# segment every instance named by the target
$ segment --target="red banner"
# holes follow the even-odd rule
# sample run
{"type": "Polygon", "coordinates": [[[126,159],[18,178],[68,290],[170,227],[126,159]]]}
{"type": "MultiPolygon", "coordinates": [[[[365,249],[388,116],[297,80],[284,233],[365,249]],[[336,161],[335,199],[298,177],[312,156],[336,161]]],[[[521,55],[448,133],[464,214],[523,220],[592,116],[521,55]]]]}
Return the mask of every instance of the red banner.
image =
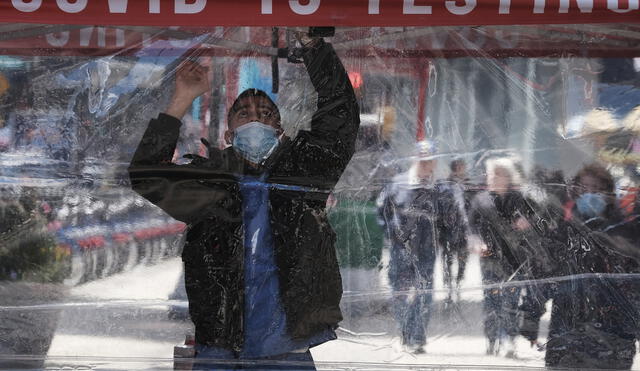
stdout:
{"type": "Polygon", "coordinates": [[[448,25],[533,24],[640,23],[639,0],[234,0],[3,0],[0,6],[0,22],[55,24],[103,25],[186,26],[417,26],[448,25]]]}
{"type": "MultiPolygon", "coordinates": [[[[464,26],[404,28],[394,27],[370,27],[338,29],[335,36],[329,39],[340,54],[346,57],[373,58],[387,57],[402,58],[479,56],[503,57],[512,56],[551,57],[574,55],[586,57],[640,57],[640,25],[620,24],[612,25],[537,25],[468,27],[464,26]]],[[[79,55],[92,56],[115,55],[158,56],[180,56],[188,54],[216,56],[241,56],[268,57],[277,55],[277,50],[271,47],[271,27],[222,27],[210,28],[176,27],[78,26],[68,25],[43,27],[18,25],[13,34],[0,32],[0,55],[79,55]]],[[[285,33],[281,29],[279,46],[286,46],[285,33]]]]}

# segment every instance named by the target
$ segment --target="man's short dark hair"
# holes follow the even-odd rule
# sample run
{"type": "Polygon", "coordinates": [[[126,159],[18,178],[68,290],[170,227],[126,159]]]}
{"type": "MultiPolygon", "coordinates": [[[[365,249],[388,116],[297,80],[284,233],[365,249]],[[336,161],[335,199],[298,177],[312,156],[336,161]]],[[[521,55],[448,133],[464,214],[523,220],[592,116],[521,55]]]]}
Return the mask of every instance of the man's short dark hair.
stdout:
{"type": "Polygon", "coordinates": [[[230,109],[228,113],[229,116],[238,110],[240,101],[245,98],[255,97],[259,97],[266,98],[273,107],[278,117],[280,117],[280,113],[278,108],[269,95],[265,92],[259,89],[251,88],[252,89],[247,89],[242,92],[236,99],[230,109]]]}

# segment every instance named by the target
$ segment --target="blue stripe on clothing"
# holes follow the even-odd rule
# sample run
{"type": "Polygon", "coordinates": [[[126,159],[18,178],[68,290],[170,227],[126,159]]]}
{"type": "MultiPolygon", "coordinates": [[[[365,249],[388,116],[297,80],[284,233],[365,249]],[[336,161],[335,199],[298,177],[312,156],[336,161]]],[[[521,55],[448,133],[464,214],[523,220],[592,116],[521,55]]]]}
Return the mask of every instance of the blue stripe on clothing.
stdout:
{"type": "MultiPolygon", "coordinates": [[[[260,358],[283,354],[320,344],[336,338],[335,332],[330,329],[319,333],[306,340],[293,341],[286,332],[286,316],[280,297],[278,270],[275,260],[269,209],[269,189],[280,189],[300,191],[310,190],[303,187],[266,183],[266,174],[259,177],[249,176],[238,176],[243,202],[243,215],[245,258],[244,272],[245,290],[244,323],[244,347],[238,358],[260,358]]],[[[200,346],[198,352],[200,357],[215,358],[235,358],[232,352],[226,350],[200,346]]]]}

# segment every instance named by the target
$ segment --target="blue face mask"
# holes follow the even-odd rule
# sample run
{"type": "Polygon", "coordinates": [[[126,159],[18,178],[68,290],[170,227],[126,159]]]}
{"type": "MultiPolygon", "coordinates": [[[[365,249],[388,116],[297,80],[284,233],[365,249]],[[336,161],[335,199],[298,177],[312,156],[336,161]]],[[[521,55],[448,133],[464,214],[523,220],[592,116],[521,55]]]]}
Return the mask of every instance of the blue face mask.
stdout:
{"type": "Polygon", "coordinates": [[[259,164],[272,154],[279,144],[278,133],[273,127],[255,121],[243,125],[235,130],[232,144],[235,151],[252,163],[259,164]]]}
{"type": "Polygon", "coordinates": [[[577,209],[581,216],[585,218],[593,218],[599,216],[603,213],[605,209],[607,204],[605,198],[602,194],[598,193],[583,193],[576,201],[577,209]]]}

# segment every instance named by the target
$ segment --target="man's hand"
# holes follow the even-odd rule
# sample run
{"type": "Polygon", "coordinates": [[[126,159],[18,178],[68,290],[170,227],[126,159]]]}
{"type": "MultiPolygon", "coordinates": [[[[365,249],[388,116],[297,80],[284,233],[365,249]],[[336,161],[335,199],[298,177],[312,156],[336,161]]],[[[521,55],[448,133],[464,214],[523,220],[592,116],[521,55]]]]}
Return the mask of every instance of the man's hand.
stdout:
{"type": "Polygon", "coordinates": [[[295,28],[290,32],[293,32],[293,34],[297,41],[300,43],[302,47],[312,47],[316,45],[320,38],[313,38],[309,36],[308,29],[305,29],[295,28]]]}
{"type": "Polygon", "coordinates": [[[175,88],[174,93],[166,113],[167,114],[179,119],[183,117],[195,98],[210,90],[210,84],[208,76],[208,68],[204,67],[197,63],[192,61],[186,61],[179,65],[176,71],[175,82],[175,88]]]}
{"type": "Polygon", "coordinates": [[[175,86],[176,88],[175,95],[183,95],[186,97],[193,99],[210,90],[210,83],[208,77],[208,69],[197,63],[192,61],[184,61],[177,69],[175,86]]]}

